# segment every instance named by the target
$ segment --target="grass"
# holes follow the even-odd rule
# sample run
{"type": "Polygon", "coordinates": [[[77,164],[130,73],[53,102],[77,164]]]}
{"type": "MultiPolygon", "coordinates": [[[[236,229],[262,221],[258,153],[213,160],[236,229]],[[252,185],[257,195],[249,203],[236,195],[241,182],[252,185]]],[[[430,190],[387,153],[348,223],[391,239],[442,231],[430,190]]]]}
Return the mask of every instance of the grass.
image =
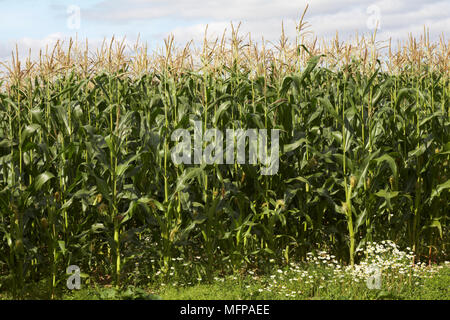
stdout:
{"type": "Polygon", "coordinates": [[[328,299],[370,300],[375,299],[437,299],[450,300],[450,262],[439,266],[410,265],[411,257],[401,251],[393,250],[389,244],[375,246],[378,252],[376,256],[380,258],[376,262],[370,258],[375,256],[370,253],[353,268],[349,266],[343,266],[336,261],[333,256],[321,251],[319,255],[309,255],[306,262],[293,263],[281,268],[276,266],[268,273],[259,274],[257,270],[247,270],[242,274],[237,274],[222,278],[216,277],[212,284],[175,284],[171,281],[166,285],[151,286],[151,291],[165,299],[236,299],[240,300],[257,299],[287,300],[328,299]],[[381,270],[381,287],[377,289],[368,287],[367,282],[371,275],[369,267],[377,265],[381,270]]]}
{"type": "MultiPolygon", "coordinates": [[[[373,289],[368,289],[364,282],[357,283],[348,281],[342,283],[330,281],[314,289],[305,284],[305,280],[299,280],[295,273],[285,272],[282,277],[276,270],[272,275],[265,275],[253,276],[249,274],[241,276],[232,276],[224,278],[216,278],[211,284],[203,283],[184,285],[170,283],[164,286],[151,285],[146,289],[132,287],[119,291],[111,287],[103,287],[99,285],[93,287],[85,286],[80,290],[66,292],[57,299],[72,300],[109,300],[132,299],[195,300],[376,300],[380,299],[399,300],[450,300],[450,265],[433,266],[434,271],[430,277],[426,277],[415,283],[409,283],[407,279],[399,279],[384,285],[381,290],[373,289]]],[[[26,299],[47,299],[38,293],[37,287],[34,292],[30,292],[26,299]]],[[[8,295],[0,294],[0,299],[10,299],[8,295]]]]}
{"type": "Polygon", "coordinates": [[[431,278],[427,278],[419,285],[410,285],[399,282],[390,284],[393,288],[377,290],[371,290],[367,288],[365,283],[357,283],[349,282],[341,284],[332,283],[324,284],[322,288],[315,290],[305,289],[305,285],[288,277],[277,282],[277,287],[269,291],[265,290],[268,284],[275,280],[269,276],[260,277],[256,280],[252,277],[246,277],[238,279],[229,278],[223,281],[218,281],[211,284],[201,284],[185,287],[179,287],[171,285],[166,288],[150,290],[166,300],[272,300],[374,300],[378,299],[401,300],[450,300],[450,268],[447,266],[436,272],[431,278]]]}
{"type": "MultiPolygon", "coordinates": [[[[216,275],[212,280],[192,278],[181,280],[163,277],[138,287],[133,285],[123,286],[120,290],[111,285],[89,284],[85,282],[80,290],[69,290],[60,288],[56,299],[73,300],[131,300],[135,299],[146,300],[303,300],[378,300],[382,299],[397,300],[450,300],[450,263],[428,265],[424,264],[410,265],[411,258],[407,253],[396,250],[396,247],[386,243],[375,246],[379,259],[373,260],[374,254],[369,253],[358,262],[354,267],[342,265],[336,261],[332,255],[321,252],[317,255],[309,254],[307,261],[280,266],[274,264],[267,272],[249,269],[225,276],[216,275]],[[367,281],[370,277],[369,267],[375,265],[381,268],[381,288],[368,288],[367,281]]],[[[30,288],[24,298],[29,299],[48,299],[45,295],[47,284],[42,283],[30,288]]],[[[0,299],[9,299],[8,295],[2,294],[0,299]]]]}

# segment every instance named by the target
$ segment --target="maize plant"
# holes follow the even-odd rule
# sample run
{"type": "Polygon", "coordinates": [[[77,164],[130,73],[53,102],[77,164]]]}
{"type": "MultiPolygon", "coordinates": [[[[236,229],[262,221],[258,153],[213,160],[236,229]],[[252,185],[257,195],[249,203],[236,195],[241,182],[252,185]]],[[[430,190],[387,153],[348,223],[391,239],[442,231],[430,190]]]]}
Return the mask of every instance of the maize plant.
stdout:
{"type": "MultiPolygon", "coordinates": [[[[365,247],[365,243],[387,239],[414,250],[416,259],[445,259],[448,249],[448,224],[450,208],[450,92],[448,66],[449,45],[444,39],[432,46],[424,40],[423,46],[405,44],[394,54],[383,56],[372,40],[360,40],[360,50],[344,42],[343,48],[320,46],[300,34],[295,43],[287,43],[283,33],[281,46],[262,46],[242,37],[235,28],[229,41],[204,42],[202,49],[175,47],[173,37],[167,40],[161,53],[152,56],[139,44],[127,51],[123,42],[104,43],[95,56],[72,40],[67,48],[61,43],[34,63],[28,60],[23,65],[16,54],[5,66],[0,95],[0,284],[19,297],[25,287],[39,281],[47,281],[50,298],[63,285],[67,266],[77,265],[94,279],[110,279],[118,286],[126,283],[131,259],[140,252],[130,250],[148,234],[154,244],[147,249],[155,266],[148,272],[170,274],[177,256],[189,260],[200,259],[200,273],[212,280],[213,273],[231,269],[237,271],[255,262],[265,264],[270,258],[280,262],[304,258],[310,250],[331,250],[341,261],[354,265],[356,251],[365,247]],[[220,130],[279,129],[279,170],[273,175],[262,174],[262,167],[243,161],[229,164],[173,163],[171,153],[178,143],[170,137],[176,129],[187,129],[193,137],[198,129],[205,133],[210,128],[220,130]]],[[[200,139],[200,149],[208,148],[208,141],[200,139]]],[[[246,151],[251,148],[251,140],[246,139],[246,151]]]]}

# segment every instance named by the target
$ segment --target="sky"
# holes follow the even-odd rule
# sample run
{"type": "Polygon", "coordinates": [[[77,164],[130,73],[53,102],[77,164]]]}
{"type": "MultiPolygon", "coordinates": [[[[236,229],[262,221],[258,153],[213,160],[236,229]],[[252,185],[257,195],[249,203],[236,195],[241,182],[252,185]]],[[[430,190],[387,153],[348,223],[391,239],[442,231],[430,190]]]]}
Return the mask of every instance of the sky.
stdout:
{"type": "Polygon", "coordinates": [[[0,0],[0,60],[8,59],[17,44],[22,55],[30,49],[36,54],[47,45],[51,46],[59,39],[66,39],[77,36],[81,41],[88,37],[90,45],[98,45],[105,39],[126,37],[128,43],[134,43],[138,36],[153,49],[163,46],[163,40],[173,34],[177,44],[182,45],[192,39],[198,43],[202,40],[207,24],[209,37],[221,36],[225,29],[230,30],[232,22],[235,26],[241,21],[240,34],[251,33],[252,39],[259,40],[278,41],[283,21],[286,36],[293,40],[296,35],[296,26],[306,5],[310,4],[305,19],[309,24],[309,30],[320,38],[332,38],[338,32],[342,40],[357,34],[371,34],[378,23],[377,39],[405,40],[411,32],[415,37],[423,34],[424,25],[429,28],[430,38],[436,41],[443,33],[447,41],[450,28],[450,1],[446,0],[411,1],[403,0],[346,0],[342,1],[328,0],[228,0],[223,1],[165,0],[0,0]]]}

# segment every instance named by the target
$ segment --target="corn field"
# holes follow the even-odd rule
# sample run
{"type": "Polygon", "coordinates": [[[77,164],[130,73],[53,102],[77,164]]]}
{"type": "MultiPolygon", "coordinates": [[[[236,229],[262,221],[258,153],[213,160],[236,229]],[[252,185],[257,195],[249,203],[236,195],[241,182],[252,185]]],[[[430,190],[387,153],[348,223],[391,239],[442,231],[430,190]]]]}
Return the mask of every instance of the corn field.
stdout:
{"type": "Polygon", "coordinates": [[[65,284],[67,266],[76,265],[91,278],[121,285],[134,269],[133,258],[144,252],[151,266],[140,272],[169,274],[177,258],[189,261],[200,259],[199,273],[210,279],[215,272],[239,271],[249,265],[264,266],[265,260],[274,259],[280,263],[304,259],[308,251],[326,249],[351,266],[355,263],[355,251],[369,242],[388,239],[415,252],[415,260],[439,261],[448,257],[448,226],[450,207],[450,129],[449,42],[443,38],[432,44],[427,36],[394,45],[360,37],[353,43],[334,40],[323,44],[301,32],[303,26],[300,22],[298,38],[292,43],[282,34],[280,42],[272,45],[258,44],[233,28],[231,37],[206,42],[198,49],[191,43],[180,49],[170,37],[161,51],[150,54],[146,46],[138,43],[131,48],[114,39],[93,52],[86,43],[71,40],[42,52],[37,60],[20,60],[17,51],[3,67],[0,98],[0,288],[19,296],[27,285],[45,280],[50,294],[65,284]],[[194,131],[194,121],[201,121],[203,129],[280,129],[279,171],[274,175],[262,175],[258,166],[247,164],[175,165],[169,153],[176,143],[169,138],[178,127],[194,131]]]}

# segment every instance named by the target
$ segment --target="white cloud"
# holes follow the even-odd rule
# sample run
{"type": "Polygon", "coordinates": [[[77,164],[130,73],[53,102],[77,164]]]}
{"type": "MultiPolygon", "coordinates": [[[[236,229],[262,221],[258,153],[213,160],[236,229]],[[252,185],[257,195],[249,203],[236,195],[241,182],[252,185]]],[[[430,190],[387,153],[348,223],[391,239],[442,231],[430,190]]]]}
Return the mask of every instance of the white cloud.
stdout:
{"type": "MultiPolygon", "coordinates": [[[[180,42],[203,38],[204,28],[209,23],[209,29],[222,33],[224,28],[230,26],[230,21],[243,23],[241,29],[245,32],[251,32],[255,39],[264,35],[265,39],[276,41],[280,36],[281,21],[285,22],[286,32],[290,37],[295,36],[295,23],[299,18],[309,0],[246,0],[210,1],[209,2],[190,0],[179,1],[169,0],[130,0],[125,2],[117,0],[106,0],[85,11],[85,18],[112,23],[125,23],[137,21],[147,21],[153,19],[169,18],[176,22],[182,22],[185,27],[176,27],[165,32],[164,36],[173,33],[180,42]]],[[[324,0],[311,1],[306,17],[316,35],[320,37],[332,37],[337,30],[342,37],[353,36],[357,31],[361,34],[373,32],[367,26],[367,21],[370,17],[366,10],[370,5],[379,8],[381,29],[378,34],[386,37],[393,36],[404,39],[408,36],[408,31],[421,32],[424,24],[430,27],[431,36],[435,39],[442,33],[450,29],[448,14],[450,10],[450,1],[436,0],[426,2],[415,0],[411,1],[403,0],[396,1],[384,0],[375,1],[371,0],[346,0],[342,1],[324,0]]]]}
{"type": "Polygon", "coordinates": [[[48,47],[50,51],[54,46],[58,40],[64,38],[64,34],[60,33],[54,33],[40,39],[26,37],[13,41],[11,40],[4,43],[0,44],[0,60],[5,60],[11,57],[12,52],[16,53],[16,44],[19,52],[19,58],[22,59],[27,58],[31,49],[31,57],[35,58],[39,55],[39,51],[41,50],[45,51],[46,47],[48,47]]]}
{"type": "MultiPolygon", "coordinates": [[[[130,0],[126,1],[112,0],[105,0],[93,6],[83,8],[83,19],[89,22],[92,29],[83,34],[89,38],[90,50],[100,46],[103,41],[98,33],[95,37],[95,27],[107,27],[109,23],[116,26],[128,25],[121,30],[132,30],[136,34],[127,34],[129,39],[143,31],[148,22],[158,19],[164,20],[156,34],[151,38],[143,39],[159,47],[163,46],[162,39],[173,33],[177,44],[183,45],[193,38],[199,45],[203,39],[205,30],[207,24],[209,39],[220,38],[225,29],[230,32],[232,21],[236,27],[241,21],[240,36],[251,33],[253,41],[260,41],[262,37],[266,40],[276,43],[279,39],[281,32],[281,23],[284,22],[285,34],[292,42],[296,36],[296,25],[308,1],[304,0],[245,0],[209,1],[183,0],[179,1],[169,0],[130,0]]],[[[377,40],[394,39],[407,39],[409,32],[418,37],[422,34],[424,25],[429,26],[431,38],[435,40],[450,29],[450,1],[440,0],[433,0],[426,2],[415,0],[410,1],[404,0],[393,1],[389,0],[317,0],[311,1],[305,19],[310,25],[309,31],[313,31],[320,38],[332,38],[338,30],[341,40],[354,36],[357,31],[360,35],[373,33],[366,24],[370,16],[366,10],[371,6],[378,7],[381,27],[377,34],[377,40]]],[[[25,37],[15,40],[0,42],[0,60],[9,60],[17,42],[22,59],[26,57],[31,47],[32,57],[37,57],[40,49],[45,50],[46,46],[52,48],[59,39],[68,40],[69,34],[59,32],[53,33],[39,38],[25,37]]]]}

